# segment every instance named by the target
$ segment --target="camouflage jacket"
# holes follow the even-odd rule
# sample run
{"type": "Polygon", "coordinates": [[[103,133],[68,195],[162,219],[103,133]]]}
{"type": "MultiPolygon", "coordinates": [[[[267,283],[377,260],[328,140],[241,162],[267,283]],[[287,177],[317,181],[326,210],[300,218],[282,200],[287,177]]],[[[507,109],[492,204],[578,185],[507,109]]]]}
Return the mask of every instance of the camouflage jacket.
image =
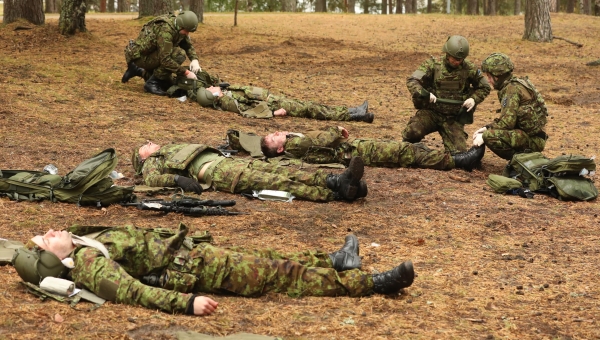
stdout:
{"type": "Polygon", "coordinates": [[[179,47],[183,49],[190,60],[199,59],[189,36],[180,34],[174,23],[176,16],[172,14],[167,14],[155,18],[144,25],[141,30],[137,39],[135,39],[131,59],[136,59],[143,55],[148,55],[157,50],[161,66],[167,70],[180,75],[184,75],[187,69],[172,59],[171,55],[174,47],[179,47]]]}
{"type": "Polygon", "coordinates": [[[523,78],[519,78],[514,76],[502,83],[501,88],[498,92],[498,96],[501,106],[500,113],[500,117],[496,118],[493,123],[486,126],[489,128],[507,130],[519,129],[532,136],[542,132],[547,122],[547,109],[544,101],[542,97],[527,77],[523,78]]]}
{"type": "Polygon", "coordinates": [[[258,87],[237,85],[231,85],[222,97],[217,100],[216,105],[224,111],[234,112],[248,117],[263,118],[268,118],[273,117],[272,111],[278,110],[271,105],[272,102],[269,90],[258,87]],[[259,110],[260,112],[254,112],[254,109],[262,103],[270,112],[263,112],[266,110],[259,110]]]}
{"type": "MultiPolygon", "coordinates": [[[[170,237],[166,237],[158,232],[129,226],[108,229],[97,236],[96,240],[103,243],[108,250],[110,258],[105,258],[99,250],[89,247],[77,247],[72,254],[75,266],[69,273],[70,278],[81,288],[85,288],[105,299],[113,302],[134,305],[138,305],[152,309],[159,309],[169,313],[185,311],[192,294],[148,286],[139,281],[142,277],[151,273],[162,272],[173,262],[177,251],[183,245],[188,229],[180,224],[180,230],[170,237]]],[[[87,233],[75,233],[82,235],[87,233]]]]}
{"type": "MultiPolygon", "coordinates": [[[[469,98],[473,98],[476,104],[480,103],[488,96],[491,91],[491,87],[479,69],[471,62],[465,59],[461,65],[456,68],[449,67],[444,55],[438,59],[432,57],[419,66],[419,67],[411,76],[407,78],[407,87],[413,98],[419,98],[420,91],[424,89],[434,94],[437,98],[463,101],[469,98]]],[[[430,109],[442,113],[452,115],[457,113],[460,109],[461,105],[456,105],[436,103],[429,103],[429,98],[422,98],[423,108],[430,109]]]]}
{"type": "Polygon", "coordinates": [[[211,150],[217,153],[221,153],[219,151],[202,144],[170,144],[161,147],[159,150],[151,155],[145,160],[141,171],[146,185],[152,187],[162,187],[177,186],[175,180],[175,175],[190,176],[186,170],[190,162],[204,150],[211,150]]]}
{"type": "Polygon", "coordinates": [[[350,140],[343,138],[341,131],[337,126],[333,126],[321,131],[311,131],[304,134],[289,134],[284,144],[284,149],[285,155],[295,158],[299,158],[308,163],[320,164],[327,163],[339,163],[343,158],[343,152],[351,150],[350,140]]]}

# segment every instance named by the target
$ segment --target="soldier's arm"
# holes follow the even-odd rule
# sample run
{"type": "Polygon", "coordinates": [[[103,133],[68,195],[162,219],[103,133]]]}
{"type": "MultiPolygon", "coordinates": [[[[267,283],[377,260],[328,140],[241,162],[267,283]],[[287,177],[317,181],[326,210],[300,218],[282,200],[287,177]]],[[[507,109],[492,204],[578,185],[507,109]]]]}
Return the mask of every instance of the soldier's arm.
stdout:
{"type": "Polygon", "coordinates": [[[175,176],[174,174],[163,174],[164,163],[162,157],[148,157],[145,161],[143,166],[142,173],[143,178],[146,185],[152,187],[176,187],[175,176]]]}
{"type": "Polygon", "coordinates": [[[75,268],[71,271],[72,277],[79,287],[82,286],[103,298],[113,302],[141,306],[152,309],[159,309],[169,313],[177,312],[184,313],[193,294],[186,294],[145,285],[127,273],[118,263],[113,260],[105,258],[100,252],[92,248],[88,248],[80,251],[76,255],[75,264],[75,268]]]}
{"type": "Polygon", "coordinates": [[[517,114],[521,99],[521,94],[518,86],[511,84],[509,84],[501,95],[500,100],[501,108],[501,112],[499,117],[495,119],[493,123],[486,126],[492,129],[497,129],[510,130],[516,127],[518,117],[517,114]]]}
{"type": "Polygon", "coordinates": [[[475,90],[471,96],[475,101],[476,105],[480,103],[489,95],[491,91],[491,87],[486,78],[480,70],[473,66],[473,68],[470,72],[469,80],[471,84],[475,90]]]}
{"type": "Polygon", "coordinates": [[[318,133],[317,137],[312,138],[314,146],[328,147],[343,137],[342,132],[337,126],[332,126],[318,133]]]}
{"type": "Polygon", "coordinates": [[[172,33],[167,25],[163,25],[156,34],[157,38],[157,46],[159,61],[162,67],[163,67],[169,71],[177,74],[183,76],[186,71],[186,67],[180,66],[171,56],[174,47],[173,42],[174,38],[172,33]]]}
{"type": "Polygon", "coordinates": [[[179,47],[180,47],[185,51],[187,56],[190,60],[195,60],[193,59],[199,60],[199,58],[191,42],[191,40],[189,36],[187,36],[180,42],[179,47]]]}
{"type": "Polygon", "coordinates": [[[416,96],[426,87],[430,87],[433,81],[434,63],[433,57],[432,57],[419,66],[420,67],[407,78],[406,84],[409,91],[412,96],[416,96]]]}

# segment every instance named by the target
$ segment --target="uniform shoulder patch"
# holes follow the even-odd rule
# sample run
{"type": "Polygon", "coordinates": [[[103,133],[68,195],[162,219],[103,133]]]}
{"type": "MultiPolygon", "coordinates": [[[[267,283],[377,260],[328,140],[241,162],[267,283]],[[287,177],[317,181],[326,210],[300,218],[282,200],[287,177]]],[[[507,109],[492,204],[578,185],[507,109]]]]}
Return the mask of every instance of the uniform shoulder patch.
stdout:
{"type": "Polygon", "coordinates": [[[506,107],[507,105],[507,103],[508,99],[505,95],[502,100],[502,107],[506,107]]]}
{"type": "Polygon", "coordinates": [[[479,69],[477,69],[477,76],[481,76],[481,70],[479,69]]]}

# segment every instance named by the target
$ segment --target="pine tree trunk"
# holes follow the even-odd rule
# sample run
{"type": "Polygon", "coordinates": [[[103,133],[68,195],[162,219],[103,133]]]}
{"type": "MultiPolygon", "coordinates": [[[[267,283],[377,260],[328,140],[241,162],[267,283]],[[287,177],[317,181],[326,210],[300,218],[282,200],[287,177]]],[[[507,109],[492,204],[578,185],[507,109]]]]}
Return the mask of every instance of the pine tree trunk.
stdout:
{"type": "Polygon", "coordinates": [[[369,14],[370,0],[363,0],[363,14],[369,14]]]}
{"type": "Polygon", "coordinates": [[[432,0],[427,0],[427,13],[431,13],[432,11],[432,0]]]}
{"type": "Polygon", "coordinates": [[[154,0],[153,3],[152,14],[150,15],[155,16],[157,16],[166,14],[170,12],[173,12],[173,3],[169,0],[154,0]]]}
{"type": "Polygon", "coordinates": [[[514,0],[514,15],[519,15],[521,12],[521,0],[514,0]]]}
{"type": "MultiPolygon", "coordinates": [[[[462,9],[463,11],[462,5],[463,7],[463,1],[461,0],[456,0],[456,14],[462,14],[462,9]]],[[[451,0],[447,0],[449,1],[451,0]]]]}
{"type": "Polygon", "coordinates": [[[382,0],[381,14],[387,14],[387,0],[382,0]]]}
{"type": "Polygon", "coordinates": [[[315,12],[326,12],[326,0],[316,0],[315,5],[315,12]]]}
{"type": "Polygon", "coordinates": [[[487,3],[487,15],[494,16],[497,14],[496,9],[496,0],[488,0],[487,3]]]}
{"type": "Polygon", "coordinates": [[[478,4],[477,0],[468,0],[467,5],[467,13],[470,15],[476,15],[477,13],[478,4]]]}
{"type": "Polygon", "coordinates": [[[394,0],[388,0],[388,12],[389,14],[393,14],[394,12],[394,0]]]}
{"type": "Polygon", "coordinates": [[[575,4],[575,0],[567,0],[566,13],[573,13],[574,11],[575,4]]]}
{"type": "Polygon", "coordinates": [[[406,0],[405,3],[405,13],[412,13],[412,4],[413,4],[412,0],[406,0]]]}
{"type": "Polygon", "coordinates": [[[281,11],[284,12],[295,12],[296,10],[296,0],[281,0],[281,11]]]}
{"type": "Polygon", "coordinates": [[[550,16],[549,3],[547,0],[530,0],[526,2],[525,17],[525,29],[523,39],[538,42],[552,42],[552,33],[550,16]]]}
{"type": "Polygon", "coordinates": [[[71,35],[75,34],[78,29],[81,32],[85,32],[87,31],[85,22],[86,4],[84,0],[63,0],[59,20],[59,32],[64,35],[71,35]]]}
{"type": "Polygon", "coordinates": [[[4,0],[4,14],[3,23],[8,24],[16,21],[19,19],[24,19],[33,24],[38,25],[44,24],[45,18],[42,0],[4,0]]]}
{"type": "Polygon", "coordinates": [[[124,0],[118,0],[117,3],[117,12],[122,13],[128,11],[128,9],[126,9],[126,1],[124,0]]]}
{"type": "Polygon", "coordinates": [[[46,13],[56,13],[58,12],[56,0],[46,0],[45,14],[46,13]]]}
{"type": "Polygon", "coordinates": [[[402,14],[403,12],[403,1],[405,0],[396,0],[396,9],[395,14],[402,14]]]}
{"type": "Polygon", "coordinates": [[[190,0],[190,3],[189,10],[195,13],[197,16],[200,23],[203,23],[203,12],[204,0],[190,0]]]}

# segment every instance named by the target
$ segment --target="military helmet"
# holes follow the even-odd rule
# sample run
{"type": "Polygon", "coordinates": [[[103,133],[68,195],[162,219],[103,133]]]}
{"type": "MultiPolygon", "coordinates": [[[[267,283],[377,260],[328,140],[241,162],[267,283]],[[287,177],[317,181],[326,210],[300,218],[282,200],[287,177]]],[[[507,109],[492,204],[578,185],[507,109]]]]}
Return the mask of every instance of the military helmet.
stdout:
{"type": "Polygon", "coordinates": [[[49,251],[42,250],[36,247],[31,250],[23,247],[16,250],[12,260],[12,263],[18,274],[24,281],[37,285],[46,277],[61,277],[66,273],[67,269],[56,255],[49,251]]]}
{"type": "Polygon", "coordinates": [[[196,100],[201,106],[206,107],[213,107],[216,99],[214,95],[208,90],[205,88],[199,88],[196,93],[196,100]]]}
{"type": "Polygon", "coordinates": [[[488,73],[496,77],[512,72],[514,68],[514,65],[510,59],[506,54],[500,53],[491,53],[482,63],[481,68],[483,72],[488,73]]]}
{"type": "Polygon", "coordinates": [[[448,54],[455,58],[460,59],[464,59],[468,56],[469,52],[469,44],[466,38],[458,35],[454,35],[449,37],[443,47],[443,52],[448,54]]]}
{"type": "Polygon", "coordinates": [[[189,32],[195,32],[197,28],[198,24],[198,17],[194,12],[190,11],[181,11],[177,16],[175,20],[176,26],[179,30],[183,29],[189,32]]]}

